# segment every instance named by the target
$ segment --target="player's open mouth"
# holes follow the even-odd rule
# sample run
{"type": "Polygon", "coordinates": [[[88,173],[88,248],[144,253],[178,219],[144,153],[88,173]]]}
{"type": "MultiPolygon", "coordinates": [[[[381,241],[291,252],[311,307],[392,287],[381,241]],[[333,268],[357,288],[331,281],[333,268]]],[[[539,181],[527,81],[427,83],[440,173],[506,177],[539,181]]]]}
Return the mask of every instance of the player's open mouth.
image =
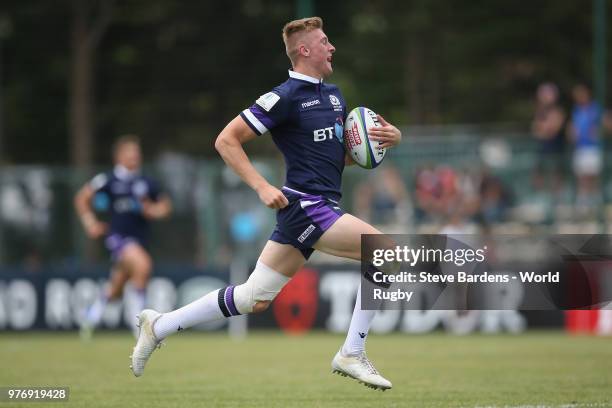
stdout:
{"type": "Polygon", "coordinates": [[[331,56],[327,58],[327,60],[330,64],[332,61],[332,57],[331,56]]]}

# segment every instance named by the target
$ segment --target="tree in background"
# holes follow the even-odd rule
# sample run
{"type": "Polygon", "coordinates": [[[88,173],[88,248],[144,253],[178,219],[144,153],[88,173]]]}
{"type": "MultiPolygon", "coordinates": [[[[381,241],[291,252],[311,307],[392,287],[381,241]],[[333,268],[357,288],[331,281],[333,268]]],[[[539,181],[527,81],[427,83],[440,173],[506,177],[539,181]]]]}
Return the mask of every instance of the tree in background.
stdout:
{"type": "MultiPolygon", "coordinates": [[[[3,42],[5,155],[9,162],[86,165],[107,162],[109,140],[124,132],[141,134],[148,154],[163,150],[175,150],[199,156],[217,156],[211,144],[222,126],[265,90],[277,85],[279,76],[288,68],[279,32],[283,24],[295,17],[295,2],[252,0],[203,2],[163,0],[124,0],[113,4],[110,0],[27,0],[3,0],[0,13],[7,13],[14,30],[3,42]]],[[[519,4],[512,0],[458,2],[449,0],[356,0],[337,2],[316,0],[313,11],[325,19],[326,31],[339,50],[334,57],[334,74],[331,81],[340,85],[350,106],[367,105],[398,124],[497,123],[501,122],[528,123],[531,117],[533,88],[543,80],[555,80],[564,91],[576,81],[592,77],[592,2],[548,0],[519,4]]],[[[254,154],[271,154],[263,142],[254,146],[254,154]]],[[[608,20],[612,21],[612,7],[608,7],[608,20]]],[[[608,82],[608,95],[612,95],[612,81],[608,82]]],[[[612,30],[608,30],[608,42],[612,44],[612,30]]]]}
{"type": "Polygon", "coordinates": [[[69,83],[70,93],[70,111],[69,115],[70,131],[70,156],[72,164],[80,168],[89,167],[92,163],[95,127],[94,122],[94,92],[96,55],[102,39],[111,21],[113,0],[72,0],[73,22],[71,40],[72,49],[71,74],[69,83]]]}

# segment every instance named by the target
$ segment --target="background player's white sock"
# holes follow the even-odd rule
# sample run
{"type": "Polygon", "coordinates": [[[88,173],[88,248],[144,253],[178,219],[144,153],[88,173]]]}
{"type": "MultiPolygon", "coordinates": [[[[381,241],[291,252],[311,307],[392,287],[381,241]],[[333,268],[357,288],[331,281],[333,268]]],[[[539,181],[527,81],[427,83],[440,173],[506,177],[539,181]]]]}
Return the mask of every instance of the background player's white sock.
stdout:
{"type": "Polygon", "coordinates": [[[361,310],[361,282],[357,293],[357,297],[351,321],[345,342],[342,348],[342,354],[346,356],[355,356],[365,351],[365,344],[371,323],[376,313],[376,310],[361,310]]]}
{"type": "Polygon", "coordinates": [[[138,321],[137,316],[145,307],[146,301],[146,289],[139,289],[131,287],[126,291],[125,305],[126,305],[125,313],[124,315],[129,326],[136,334],[138,333],[137,326],[136,327],[138,321]]]}
{"type": "Polygon", "coordinates": [[[105,307],[108,302],[108,296],[103,292],[98,297],[94,303],[87,309],[85,316],[85,320],[90,326],[95,327],[99,324],[104,312],[105,307]]]}
{"type": "Polygon", "coordinates": [[[162,340],[169,335],[198,324],[212,321],[220,319],[224,317],[224,313],[219,304],[220,294],[233,287],[226,288],[215,290],[192,302],[174,311],[163,314],[155,323],[153,329],[155,336],[158,340],[162,340]]]}
{"type": "Polygon", "coordinates": [[[144,309],[145,309],[146,299],[146,289],[134,289],[133,292],[134,297],[133,300],[133,306],[134,308],[137,312],[138,313],[144,309]]]}

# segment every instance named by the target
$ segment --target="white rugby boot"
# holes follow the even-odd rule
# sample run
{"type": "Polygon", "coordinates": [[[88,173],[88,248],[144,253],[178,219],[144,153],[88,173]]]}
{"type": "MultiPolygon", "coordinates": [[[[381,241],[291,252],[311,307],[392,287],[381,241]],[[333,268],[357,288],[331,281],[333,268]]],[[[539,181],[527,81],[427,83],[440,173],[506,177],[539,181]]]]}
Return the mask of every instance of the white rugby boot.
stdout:
{"type": "Polygon", "coordinates": [[[137,338],[137,342],[130,357],[131,359],[131,363],[130,367],[133,373],[136,377],[142,376],[146,363],[156,348],[160,348],[162,344],[155,336],[153,330],[153,325],[157,319],[161,316],[161,314],[151,309],[144,309],[138,316],[138,320],[139,334],[137,338]]]}
{"type": "Polygon", "coordinates": [[[392,383],[380,375],[376,369],[367,357],[365,351],[356,356],[343,356],[340,349],[333,359],[331,364],[332,368],[332,372],[346,377],[347,376],[357,380],[359,382],[370,388],[384,391],[392,388],[392,383]]]}

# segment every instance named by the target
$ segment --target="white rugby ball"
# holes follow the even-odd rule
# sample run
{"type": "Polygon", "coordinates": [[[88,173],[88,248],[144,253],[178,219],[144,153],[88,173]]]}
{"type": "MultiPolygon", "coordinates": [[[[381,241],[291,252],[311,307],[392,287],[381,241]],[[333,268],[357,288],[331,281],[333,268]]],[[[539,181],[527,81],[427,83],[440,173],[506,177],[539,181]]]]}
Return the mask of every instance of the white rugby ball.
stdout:
{"type": "Polygon", "coordinates": [[[344,144],[350,156],[361,168],[372,169],[378,166],[384,159],[386,152],[386,148],[378,147],[383,143],[378,141],[371,141],[368,136],[368,129],[374,127],[379,127],[381,126],[376,113],[369,109],[364,107],[356,107],[348,115],[344,127],[344,144]]]}

